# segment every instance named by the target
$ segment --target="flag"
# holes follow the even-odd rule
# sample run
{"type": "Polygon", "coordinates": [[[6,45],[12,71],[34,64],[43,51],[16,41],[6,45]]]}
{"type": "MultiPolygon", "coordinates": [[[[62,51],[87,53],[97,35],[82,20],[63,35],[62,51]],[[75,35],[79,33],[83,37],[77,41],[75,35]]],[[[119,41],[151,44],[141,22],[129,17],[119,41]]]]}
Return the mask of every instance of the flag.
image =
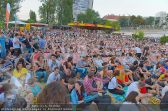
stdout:
{"type": "Polygon", "coordinates": [[[11,4],[7,3],[6,12],[6,27],[8,31],[8,25],[10,14],[10,9],[11,11],[10,5],[11,4]]]}

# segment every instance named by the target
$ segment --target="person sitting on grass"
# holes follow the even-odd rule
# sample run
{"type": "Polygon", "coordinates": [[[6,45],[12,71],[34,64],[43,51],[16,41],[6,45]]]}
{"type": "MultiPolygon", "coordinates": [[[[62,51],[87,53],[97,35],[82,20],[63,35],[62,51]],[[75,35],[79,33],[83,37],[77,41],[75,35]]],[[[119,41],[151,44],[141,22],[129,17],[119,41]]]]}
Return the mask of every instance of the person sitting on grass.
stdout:
{"type": "Polygon", "coordinates": [[[28,80],[28,84],[31,91],[32,94],[33,92],[33,96],[36,97],[37,97],[42,90],[43,88],[39,83],[35,82],[33,78],[32,78],[28,80]]]}
{"type": "Polygon", "coordinates": [[[22,62],[18,62],[15,69],[14,68],[12,79],[11,77],[11,82],[17,86],[18,87],[24,86],[24,85],[28,83],[28,78],[29,80],[31,76],[29,72],[28,74],[28,70],[25,68],[24,67],[22,62]]]}
{"type": "Polygon", "coordinates": [[[125,93],[122,89],[122,86],[119,85],[117,80],[116,76],[118,76],[120,72],[118,71],[120,70],[115,70],[112,78],[108,85],[108,91],[113,94],[123,95],[125,93]]]}
{"type": "Polygon", "coordinates": [[[59,73],[59,68],[57,67],[55,67],[53,72],[49,75],[47,82],[47,84],[51,84],[49,83],[56,81],[60,81],[61,79],[61,75],[59,73]]]}
{"type": "Polygon", "coordinates": [[[40,82],[41,78],[43,78],[43,81],[44,83],[47,82],[47,71],[48,65],[47,64],[47,60],[45,60],[43,56],[39,56],[36,63],[35,64],[36,67],[35,70],[38,81],[40,82]]]}
{"type": "Polygon", "coordinates": [[[26,90],[27,94],[25,98],[27,102],[31,104],[32,103],[36,103],[37,102],[37,98],[40,93],[43,89],[42,85],[36,82],[35,82],[33,78],[30,78],[28,81],[28,86],[26,90]]]}
{"type": "Polygon", "coordinates": [[[83,85],[82,82],[78,81],[75,83],[75,87],[71,97],[71,100],[73,104],[87,103],[90,102],[95,99],[95,98],[99,96],[98,94],[90,96],[89,97],[86,93],[83,85]]]}
{"type": "Polygon", "coordinates": [[[87,95],[94,94],[99,92],[103,92],[103,90],[97,83],[96,79],[94,77],[94,72],[89,72],[87,76],[85,77],[83,82],[85,90],[86,90],[87,95]]]}

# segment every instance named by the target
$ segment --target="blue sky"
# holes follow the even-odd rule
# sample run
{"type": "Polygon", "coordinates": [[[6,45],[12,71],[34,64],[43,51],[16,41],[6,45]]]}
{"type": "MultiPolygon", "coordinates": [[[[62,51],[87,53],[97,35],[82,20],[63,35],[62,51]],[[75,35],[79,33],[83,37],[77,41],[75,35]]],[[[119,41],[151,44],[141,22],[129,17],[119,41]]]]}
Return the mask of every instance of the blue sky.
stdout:
{"type": "MultiPolygon", "coordinates": [[[[157,12],[164,11],[166,11],[168,14],[168,0],[94,0],[94,4],[93,9],[99,12],[100,16],[103,17],[103,16],[108,14],[125,15],[133,15],[151,16],[155,16],[157,12]]],[[[19,13],[17,13],[18,17],[25,20],[29,18],[29,11],[31,10],[35,11],[38,16],[38,9],[41,4],[39,1],[41,0],[23,0],[25,1],[21,3],[21,8],[19,13]]],[[[38,20],[39,20],[39,15],[38,18],[37,16],[38,20]]]]}

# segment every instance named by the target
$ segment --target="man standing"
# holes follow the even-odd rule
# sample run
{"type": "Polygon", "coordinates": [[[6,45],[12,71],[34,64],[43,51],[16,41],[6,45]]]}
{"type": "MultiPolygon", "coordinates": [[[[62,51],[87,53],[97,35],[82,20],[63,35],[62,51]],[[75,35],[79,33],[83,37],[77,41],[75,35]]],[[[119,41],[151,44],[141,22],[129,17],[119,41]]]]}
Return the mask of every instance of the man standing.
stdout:
{"type": "Polygon", "coordinates": [[[17,33],[16,33],[14,38],[13,41],[14,54],[15,56],[19,56],[21,53],[21,45],[25,46],[24,45],[24,44],[19,41],[20,35],[17,33]]]}
{"type": "Polygon", "coordinates": [[[46,46],[46,42],[47,43],[43,35],[41,35],[39,41],[39,45],[40,49],[44,50],[46,46]]]}
{"type": "Polygon", "coordinates": [[[137,44],[136,47],[133,49],[136,51],[136,55],[140,60],[142,53],[142,51],[138,46],[137,44]]]}
{"type": "Polygon", "coordinates": [[[0,32],[0,55],[1,53],[0,58],[5,58],[6,56],[6,50],[5,43],[6,39],[4,35],[3,35],[1,31],[0,32]]]}

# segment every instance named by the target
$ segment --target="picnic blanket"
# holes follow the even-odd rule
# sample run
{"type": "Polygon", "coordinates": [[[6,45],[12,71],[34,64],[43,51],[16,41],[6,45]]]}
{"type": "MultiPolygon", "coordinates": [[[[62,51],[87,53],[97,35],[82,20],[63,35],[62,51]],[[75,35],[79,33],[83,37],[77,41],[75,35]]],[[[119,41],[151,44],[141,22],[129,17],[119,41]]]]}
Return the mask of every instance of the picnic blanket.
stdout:
{"type": "Polygon", "coordinates": [[[111,97],[113,103],[121,103],[125,100],[126,96],[126,93],[128,89],[128,86],[124,87],[123,89],[125,93],[124,95],[111,94],[110,92],[106,93],[111,97]]]}

